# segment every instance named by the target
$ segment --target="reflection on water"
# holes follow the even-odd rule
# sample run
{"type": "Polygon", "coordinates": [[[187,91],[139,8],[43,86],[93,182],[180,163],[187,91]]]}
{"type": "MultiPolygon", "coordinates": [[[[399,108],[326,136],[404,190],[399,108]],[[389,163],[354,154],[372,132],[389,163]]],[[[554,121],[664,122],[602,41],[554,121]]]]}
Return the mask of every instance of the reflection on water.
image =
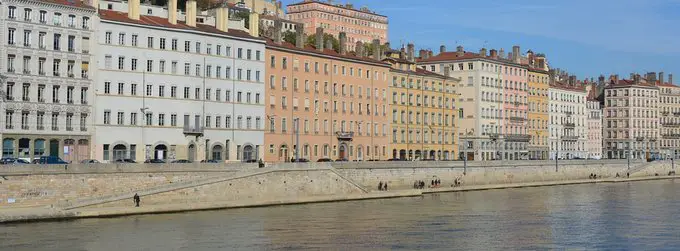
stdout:
{"type": "Polygon", "coordinates": [[[89,219],[60,222],[0,225],[0,250],[269,250],[273,249],[378,250],[400,249],[405,250],[423,249],[428,250],[564,249],[639,250],[663,249],[672,250],[680,248],[680,221],[674,216],[680,212],[680,181],[660,181],[614,184],[597,184],[441,194],[410,198],[213,211],[103,219],[89,219]]]}

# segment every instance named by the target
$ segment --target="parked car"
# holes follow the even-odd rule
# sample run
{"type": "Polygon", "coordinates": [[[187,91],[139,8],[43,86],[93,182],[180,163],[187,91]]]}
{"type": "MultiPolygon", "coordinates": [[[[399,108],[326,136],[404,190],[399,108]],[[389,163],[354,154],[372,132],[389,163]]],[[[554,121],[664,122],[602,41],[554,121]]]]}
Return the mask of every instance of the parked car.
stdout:
{"type": "Polygon", "coordinates": [[[199,163],[220,163],[220,161],[216,160],[203,160],[199,163]]]}
{"type": "Polygon", "coordinates": [[[192,163],[191,161],[184,159],[177,159],[179,160],[175,160],[170,163],[174,163],[183,164],[192,163]]]}
{"type": "Polygon", "coordinates": [[[347,162],[348,160],[349,159],[340,158],[338,159],[336,159],[335,162],[347,162]]]}
{"type": "Polygon", "coordinates": [[[167,163],[164,160],[160,159],[147,159],[144,163],[160,164],[165,163],[167,163]]]}
{"type": "Polygon", "coordinates": [[[136,161],[129,159],[120,159],[113,161],[113,163],[137,163],[136,161]]]}
{"type": "Polygon", "coordinates": [[[23,159],[15,158],[4,158],[0,159],[0,164],[4,165],[8,165],[25,164],[32,164],[28,161],[23,159]]]}
{"type": "Polygon", "coordinates": [[[332,162],[334,161],[328,158],[321,158],[316,161],[318,162],[332,162]]]}
{"type": "Polygon", "coordinates": [[[56,156],[42,156],[38,159],[37,163],[38,162],[37,164],[69,164],[69,163],[56,156]]]}
{"type": "Polygon", "coordinates": [[[301,158],[296,160],[294,159],[293,158],[291,162],[306,163],[311,162],[307,159],[301,158]]]}
{"type": "Polygon", "coordinates": [[[84,164],[96,164],[101,163],[97,160],[93,159],[87,159],[83,160],[79,163],[84,164]]]}
{"type": "Polygon", "coordinates": [[[249,159],[251,160],[245,160],[244,163],[258,163],[258,161],[254,159],[249,159]]]}

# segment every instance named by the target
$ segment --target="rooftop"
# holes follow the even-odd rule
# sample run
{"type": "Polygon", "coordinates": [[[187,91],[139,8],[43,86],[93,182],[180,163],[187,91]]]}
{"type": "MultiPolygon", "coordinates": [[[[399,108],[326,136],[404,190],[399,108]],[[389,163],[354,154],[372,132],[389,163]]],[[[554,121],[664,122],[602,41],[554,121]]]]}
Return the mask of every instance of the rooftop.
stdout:
{"type": "Polygon", "coordinates": [[[322,52],[317,50],[315,46],[311,45],[305,45],[304,48],[298,48],[293,44],[283,41],[279,44],[275,43],[272,39],[267,39],[266,46],[271,47],[292,50],[314,54],[319,56],[323,56],[334,57],[349,60],[361,61],[365,63],[384,66],[385,67],[389,67],[389,64],[379,61],[375,60],[371,57],[361,57],[357,56],[354,52],[348,52],[344,55],[332,49],[325,48],[322,52]]]}
{"type": "MultiPolygon", "coordinates": [[[[426,59],[421,58],[417,58],[417,63],[428,63],[446,61],[451,61],[473,59],[484,59],[510,64],[518,64],[513,61],[506,58],[503,58],[499,56],[495,57],[488,56],[484,57],[477,53],[465,51],[461,55],[456,51],[451,51],[449,52],[444,52],[433,56],[426,59]]],[[[520,65],[528,66],[527,60],[522,59],[520,65]]]]}
{"type": "Polygon", "coordinates": [[[74,7],[95,10],[95,8],[94,7],[87,4],[87,1],[75,0],[40,0],[43,2],[51,3],[61,5],[72,6],[74,7]]]}
{"type": "Polygon", "coordinates": [[[387,16],[375,13],[376,12],[371,11],[367,8],[365,7],[358,9],[353,8],[353,7],[346,5],[338,4],[334,4],[326,2],[315,0],[304,0],[297,3],[288,4],[287,6],[294,6],[308,4],[312,3],[316,3],[328,6],[330,6],[343,9],[355,11],[368,14],[379,16],[387,18],[387,16]]]}
{"type": "Polygon", "coordinates": [[[224,35],[248,39],[253,39],[262,40],[259,38],[253,37],[247,32],[240,30],[230,29],[226,32],[222,31],[211,25],[196,24],[196,27],[188,26],[185,22],[177,21],[177,25],[169,23],[168,19],[163,17],[140,15],[139,20],[130,19],[127,13],[108,10],[99,10],[100,19],[105,20],[134,24],[158,27],[167,28],[178,29],[201,32],[211,33],[219,35],[224,35]]]}

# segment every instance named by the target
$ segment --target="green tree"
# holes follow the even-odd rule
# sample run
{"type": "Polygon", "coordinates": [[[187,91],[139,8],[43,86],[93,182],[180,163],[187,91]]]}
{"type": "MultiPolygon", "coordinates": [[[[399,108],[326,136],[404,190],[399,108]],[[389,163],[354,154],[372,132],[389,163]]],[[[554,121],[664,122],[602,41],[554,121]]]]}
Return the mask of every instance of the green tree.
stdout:
{"type": "MultiPolygon", "coordinates": [[[[326,44],[325,40],[326,41],[330,39],[332,42],[333,48],[331,49],[338,51],[340,47],[339,44],[339,40],[332,35],[330,34],[324,33],[324,49],[326,44]]],[[[314,46],[316,46],[316,35],[309,35],[307,39],[307,44],[314,46]]]]}
{"type": "Polygon", "coordinates": [[[284,41],[290,43],[294,45],[296,44],[297,40],[296,33],[291,31],[285,31],[282,35],[283,42],[284,41]]]}

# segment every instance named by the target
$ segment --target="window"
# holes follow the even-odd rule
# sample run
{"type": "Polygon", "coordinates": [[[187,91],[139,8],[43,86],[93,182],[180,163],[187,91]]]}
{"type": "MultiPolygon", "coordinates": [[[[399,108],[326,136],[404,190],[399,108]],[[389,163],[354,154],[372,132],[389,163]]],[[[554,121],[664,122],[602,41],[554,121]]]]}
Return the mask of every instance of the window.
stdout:
{"type": "Polygon", "coordinates": [[[39,34],[39,39],[38,37],[39,46],[38,44],[39,49],[46,49],[46,32],[40,32],[39,34]]]}
{"type": "Polygon", "coordinates": [[[53,46],[53,50],[58,50],[56,51],[60,50],[60,42],[61,34],[54,34],[53,46]]]}
{"type": "Polygon", "coordinates": [[[11,19],[16,19],[16,7],[14,6],[9,6],[8,11],[8,18],[11,19]]]}
{"type": "Polygon", "coordinates": [[[131,61],[131,71],[137,71],[137,60],[136,58],[132,58],[131,61]]]}
{"type": "Polygon", "coordinates": [[[67,50],[70,52],[74,52],[75,50],[75,36],[68,36],[67,39],[67,50]]]}
{"type": "Polygon", "coordinates": [[[198,53],[202,52],[201,51],[201,44],[200,42],[196,42],[195,44],[196,48],[195,52],[198,53]]]}
{"type": "Polygon", "coordinates": [[[164,38],[160,38],[160,49],[161,49],[165,50],[166,48],[166,39],[164,38]]]}
{"type": "Polygon", "coordinates": [[[176,98],[177,87],[176,86],[172,86],[171,89],[171,96],[172,98],[176,98]]]}
{"type": "Polygon", "coordinates": [[[153,60],[147,60],[147,64],[146,71],[148,72],[152,72],[153,70],[153,60]]]}
{"type": "Polygon", "coordinates": [[[150,48],[154,48],[154,37],[148,37],[147,40],[147,47],[150,48]]]}
{"type": "Polygon", "coordinates": [[[160,60],[159,63],[159,72],[161,73],[165,73],[165,60],[160,60]]]}
{"type": "Polygon", "coordinates": [[[138,36],[137,34],[133,34],[132,37],[131,45],[135,47],[139,46],[138,45],[138,36]]]}
{"type": "Polygon", "coordinates": [[[132,96],[136,96],[137,94],[137,84],[133,84],[135,83],[131,84],[131,94],[132,96]]]}
{"type": "Polygon", "coordinates": [[[130,125],[137,125],[137,114],[136,112],[132,112],[131,114],[130,112],[130,125]]]}
{"type": "Polygon", "coordinates": [[[59,92],[60,86],[53,86],[52,101],[54,103],[59,103],[59,92]]]}
{"type": "Polygon", "coordinates": [[[174,51],[178,50],[177,49],[178,44],[177,46],[178,40],[176,39],[172,39],[171,44],[171,49],[174,51]]]}
{"type": "Polygon", "coordinates": [[[40,11],[39,14],[39,22],[45,24],[47,22],[46,19],[47,12],[45,11],[40,11]]]}
{"type": "Polygon", "coordinates": [[[106,125],[109,125],[110,123],[110,118],[111,112],[109,111],[104,111],[104,115],[103,119],[104,119],[103,123],[106,125]]]}
{"type": "Polygon", "coordinates": [[[158,91],[158,96],[160,97],[164,97],[164,89],[165,91],[164,87],[166,86],[160,85],[158,91]]]}
{"type": "Polygon", "coordinates": [[[117,125],[123,125],[124,123],[124,112],[118,112],[117,115],[117,125]]]}
{"type": "Polygon", "coordinates": [[[148,96],[151,96],[152,94],[152,85],[146,85],[146,94],[144,95],[148,96]]]}
{"type": "Polygon", "coordinates": [[[185,41],[184,51],[186,52],[190,52],[190,41],[185,41]]]}
{"type": "Polygon", "coordinates": [[[106,32],[105,35],[105,43],[107,44],[111,44],[111,38],[112,32],[106,32]]]}
{"type": "Polygon", "coordinates": [[[177,115],[175,114],[171,114],[171,125],[172,127],[176,127],[177,125],[177,115]]]}
{"type": "Polygon", "coordinates": [[[68,18],[68,26],[70,27],[74,27],[76,26],[75,15],[69,15],[68,18]]]}
{"type": "Polygon", "coordinates": [[[118,45],[125,45],[125,33],[119,33],[118,40],[118,45]]]}
{"type": "Polygon", "coordinates": [[[59,13],[54,13],[53,16],[53,24],[56,26],[60,26],[61,24],[61,14],[59,13]]]}
{"type": "Polygon", "coordinates": [[[237,58],[242,59],[243,50],[242,48],[238,48],[237,51],[237,58]]]}

